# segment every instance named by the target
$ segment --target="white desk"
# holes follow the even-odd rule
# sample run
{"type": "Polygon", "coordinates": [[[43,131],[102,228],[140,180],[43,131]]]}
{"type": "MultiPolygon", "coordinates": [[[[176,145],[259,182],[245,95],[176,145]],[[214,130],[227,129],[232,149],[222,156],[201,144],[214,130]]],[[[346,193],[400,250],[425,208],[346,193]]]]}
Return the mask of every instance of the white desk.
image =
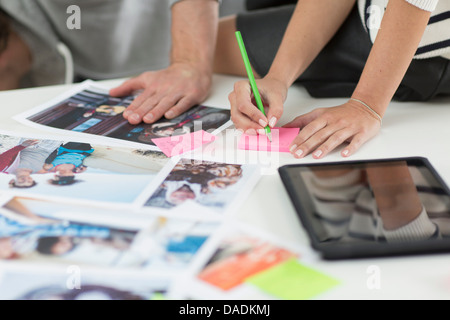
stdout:
{"type": "MultiPolygon", "coordinates": [[[[308,263],[320,270],[341,280],[341,285],[321,295],[319,299],[450,299],[450,254],[394,258],[368,259],[345,261],[323,261],[310,250],[308,241],[286,192],[276,171],[276,167],[272,167],[262,178],[246,202],[239,210],[237,217],[243,221],[252,224],[287,240],[303,244],[312,255],[308,263]],[[372,265],[379,271],[381,288],[377,289],[368,288],[367,282],[374,275],[371,270],[372,265]]],[[[349,160],[414,156],[427,157],[446,181],[450,185],[450,145],[448,141],[450,137],[450,99],[443,99],[429,103],[392,103],[383,119],[383,127],[379,135],[365,145],[349,160]]],[[[50,99],[67,90],[69,86],[50,87],[0,92],[0,104],[2,111],[0,126],[2,130],[17,130],[28,133],[42,133],[36,129],[26,127],[10,119],[15,115],[50,99]]],[[[302,88],[292,87],[285,108],[285,112],[279,124],[284,125],[289,119],[320,106],[330,106],[342,103],[345,99],[312,99],[302,88]]],[[[227,97],[238,77],[215,76],[213,92],[204,105],[225,107],[229,105],[227,97]]],[[[248,153],[244,155],[224,135],[218,142],[217,161],[241,157],[258,160],[257,154],[248,153]]],[[[298,161],[289,154],[279,154],[276,159],[271,159],[273,165],[280,166],[293,163],[324,162],[342,160],[337,150],[320,161],[309,156],[298,161]]],[[[121,80],[103,82],[109,86],[117,85],[121,80]]]]}

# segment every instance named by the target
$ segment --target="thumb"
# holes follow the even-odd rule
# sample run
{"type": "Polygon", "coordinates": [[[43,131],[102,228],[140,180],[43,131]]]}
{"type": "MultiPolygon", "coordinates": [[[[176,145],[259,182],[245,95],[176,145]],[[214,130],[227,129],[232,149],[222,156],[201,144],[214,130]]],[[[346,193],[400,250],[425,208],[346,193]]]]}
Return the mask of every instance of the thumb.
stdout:
{"type": "Polygon", "coordinates": [[[283,126],[283,127],[290,128],[302,128],[307,125],[314,120],[323,113],[323,109],[316,109],[312,111],[297,117],[295,119],[288,123],[283,126]]]}
{"type": "Polygon", "coordinates": [[[139,79],[135,78],[126,81],[119,86],[111,89],[109,93],[111,96],[118,97],[129,95],[138,90],[144,89],[143,85],[139,79]]]}
{"type": "Polygon", "coordinates": [[[288,128],[301,128],[307,125],[309,122],[307,115],[303,115],[295,118],[295,119],[288,123],[283,126],[283,127],[288,128]]]}

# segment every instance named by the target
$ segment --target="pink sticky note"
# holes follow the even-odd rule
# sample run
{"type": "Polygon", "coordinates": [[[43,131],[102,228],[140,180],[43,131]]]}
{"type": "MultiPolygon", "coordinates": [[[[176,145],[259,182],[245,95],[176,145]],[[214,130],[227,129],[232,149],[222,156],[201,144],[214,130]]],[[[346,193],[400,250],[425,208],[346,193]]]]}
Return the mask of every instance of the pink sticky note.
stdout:
{"type": "Polygon", "coordinates": [[[175,156],[198,148],[207,143],[213,142],[216,138],[215,136],[203,130],[201,130],[189,134],[160,138],[151,139],[157,147],[159,147],[164,154],[169,157],[175,156]]]}
{"type": "Polygon", "coordinates": [[[290,152],[289,147],[291,143],[298,134],[300,129],[298,128],[271,128],[272,136],[272,142],[270,142],[266,135],[248,135],[244,134],[242,135],[237,148],[244,150],[269,151],[276,152],[290,152]]]}

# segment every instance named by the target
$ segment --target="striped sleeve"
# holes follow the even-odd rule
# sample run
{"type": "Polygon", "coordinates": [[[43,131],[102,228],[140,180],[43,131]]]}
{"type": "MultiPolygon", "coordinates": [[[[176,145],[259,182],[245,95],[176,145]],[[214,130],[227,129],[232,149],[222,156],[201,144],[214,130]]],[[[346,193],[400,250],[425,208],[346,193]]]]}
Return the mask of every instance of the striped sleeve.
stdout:
{"type": "MultiPolygon", "coordinates": [[[[439,56],[450,59],[450,1],[428,0],[404,0],[420,9],[431,12],[430,19],[428,24],[414,57],[416,59],[425,59],[439,56]]],[[[373,44],[380,28],[380,24],[388,4],[389,0],[358,0],[358,8],[363,25],[369,35],[373,44]]]]}
{"type": "Polygon", "coordinates": [[[405,0],[409,3],[421,9],[427,11],[432,12],[436,9],[437,3],[438,5],[439,0],[405,0]]]}

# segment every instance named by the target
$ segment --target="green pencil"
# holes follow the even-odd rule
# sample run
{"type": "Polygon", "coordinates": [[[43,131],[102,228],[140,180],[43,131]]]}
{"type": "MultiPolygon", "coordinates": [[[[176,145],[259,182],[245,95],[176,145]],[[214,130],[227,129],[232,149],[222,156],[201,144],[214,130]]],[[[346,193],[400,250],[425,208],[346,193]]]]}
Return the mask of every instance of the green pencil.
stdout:
{"type": "MultiPolygon", "coordinates": [[[[236,35],[237,41],[242,55],[249,80],[254,96],[258,109],[266,116],[260,94],[259,93],[249,60],[242,36],[239,30],[235,33],[236,35]]],[[[265,128],[266,135],[271,143],[272,141],[271,130],[268,124],[265,128]]]]}

